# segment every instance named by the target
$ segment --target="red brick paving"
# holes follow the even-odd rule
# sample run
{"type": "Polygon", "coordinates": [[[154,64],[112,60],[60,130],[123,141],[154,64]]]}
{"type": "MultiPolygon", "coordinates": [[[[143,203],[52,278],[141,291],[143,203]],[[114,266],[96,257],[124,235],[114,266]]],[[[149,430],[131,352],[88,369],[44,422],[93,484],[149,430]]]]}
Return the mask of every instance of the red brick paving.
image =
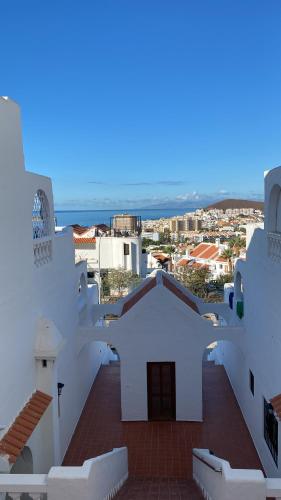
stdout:
{"type": "Polygon", "coordinates": [[[194,482],[190,479],[189,481],[176,479],[154,478],[150,479],[146,478],[129,478],[129,479],[120,491],[116,496],[116,500],[142,500],[146,499],[153,500],[199,500],[204,499],[200,491],[194,482]]]}
{"type": "Polygon", "coordinates": [[[204,363],[203,374],[204,422],[121,422],[120,399],[120,369],[118,363],[101,368],[92,388],[64,460],[64,465],[80,465],[87,459],[109,451],[114,447],[127,446],[129,455],[129,476],[136,478],[159,478],[192,479],[192,447],[209,448],[217,455],[229,461],[233,468],[261,468],[260,462],[224,369],[222,366],[215,366],[211,363],[204,363]]]}

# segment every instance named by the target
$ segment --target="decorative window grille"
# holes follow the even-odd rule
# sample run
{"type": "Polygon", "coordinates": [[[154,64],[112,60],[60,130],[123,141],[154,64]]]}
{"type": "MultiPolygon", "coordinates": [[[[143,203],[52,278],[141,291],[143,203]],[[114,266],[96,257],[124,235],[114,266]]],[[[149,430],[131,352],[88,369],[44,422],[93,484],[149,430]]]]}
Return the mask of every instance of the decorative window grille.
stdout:
{"type": "Polygon", "coordinates": [[[272,405],[264,399],[264,437],[276,465],[278,466],[278,421],[274,413],[272,405]]]}
{"type": "Polygon", "coordinates": [[[45,264],[51,260],[52,252],[51,229],[51,223],[50,216],[49,203],[46,195],[43,190],[39,189],[36,193],[34,197],[32,216],[33,244],[34,261],[37,266],[40,266],[45,264]]]}
{"type": "Polygon", "coordinates": [[[48,200],[44,191],[40,189],[36,193],[34,197],[33,211],[32,215],[33,239],[37,239],[49,236],[51,234],[50,213],[48,200]]]}

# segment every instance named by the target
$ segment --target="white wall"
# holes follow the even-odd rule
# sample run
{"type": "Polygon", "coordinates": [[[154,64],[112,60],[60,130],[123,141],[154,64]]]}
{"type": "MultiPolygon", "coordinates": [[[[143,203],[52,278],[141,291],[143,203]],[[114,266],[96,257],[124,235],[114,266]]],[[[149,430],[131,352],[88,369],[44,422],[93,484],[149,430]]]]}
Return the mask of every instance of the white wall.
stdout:
{"type": "Polygon", "coordinates": [[[79,355],[77,351],[78,307],[78,288],[81,266],[75,266],[72,231],[63,231],[55,235],[53,229],[50,236],[52,244],[52,260],[38,267],[34,264],[33,249],[32,214],[34,195],[38,189],[43,189],[48,199],[50,207],[50,219],[53,220],[53,201],[51,179],[24,171],[18,108],[14,102],[0,99],[0,169],[1,173],[0,190],[0,208],[2,233],[5,237],[0,248],[0,338],[1,344],[0,365],[1,423],[9,426],[37,387],[38,379],[34,350],[38,319],[44,317],[52,320],[60,332],[65,342],[64,348],[53,365],[53,377],[49,386],[54,400],[45,417],[46,422],[42,421],[29,443],[34,459],[34,472],[43,472],[63,457],[94,377],[108,350],[105,345],[93,344],[79,355]],[[57,381],[65,383],[61,400],[62,415],[59,420],[57,414],[57,381]],[[51,429],[52,436],[49,441],[49,455],[46,451],[46,435],[51,429]]]}
{"type": "MultiPolygon", "coordinates": [[[[246,330],[239,349],[225,342],[221,343],[214,354],[219,362],[224,364],[245,419],[266,472],[271,477],[281,477],[281,465],[276,466],[264,438],[263,405],[264,398],[268,401],[275,396],[281,393],[281,363],[281,317],[280,313],[281,291],[281,264],[270,257],[268,253],[267,231],[257,227],[254,232],[250,229],[246,262],[238,261],[236,268],[236,275],[239,270],[242,277],[244,292],[244,317],[241,321],[237,318],[234,298],[234,308],[232,314],[231,323],[243,325],[246,330]],[[255,395],[252,395],[249,386],[249,369],[253,373],[255,380],[255,395]]],[[[265,180],[265,197],[266,201],[265,210],[265,227],[269,227],[269,214],[273,212],[269,207],[270,193],[273,186],[281,182],[281,168],[270,171],[265,180]]],[[[281,429],[279,424],[279,450],[281,449],[281,429]]],[[[281,459],[279,451],[279,465],[281,459]]]]}
{"type": "Polygon", "coordinates": [[[87,260],[89,272],[101,269],[108,269],[113,268],[117,269],[121,267],[131,271],[137,274],[141,274],[141,252],[142,248],[141,237],[114,237],[109,236],[105,237],[96,237],[96,243],[92,245],[86,244],[76,244],[75,251],[76,259],[87,260]],[[130,250],[130,255],[124,255],[124,244],[129,244],[130,250]]]}

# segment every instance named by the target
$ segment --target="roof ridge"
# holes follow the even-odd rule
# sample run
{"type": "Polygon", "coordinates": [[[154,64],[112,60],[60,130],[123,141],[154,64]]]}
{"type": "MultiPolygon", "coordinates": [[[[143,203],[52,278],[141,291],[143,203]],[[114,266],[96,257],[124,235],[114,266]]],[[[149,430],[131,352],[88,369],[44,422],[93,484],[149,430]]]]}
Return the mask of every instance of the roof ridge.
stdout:
{"type": "Polygon", "coordinates": [[[195,312],[199,314],[199,310],[197,304],[191,299],[188,296],[182,289],[182,288],[178,286],[178,284],[170,279],[166,276],[162,275],[163,285],[171,292],[175,295],[187,305],[195,312]]]}

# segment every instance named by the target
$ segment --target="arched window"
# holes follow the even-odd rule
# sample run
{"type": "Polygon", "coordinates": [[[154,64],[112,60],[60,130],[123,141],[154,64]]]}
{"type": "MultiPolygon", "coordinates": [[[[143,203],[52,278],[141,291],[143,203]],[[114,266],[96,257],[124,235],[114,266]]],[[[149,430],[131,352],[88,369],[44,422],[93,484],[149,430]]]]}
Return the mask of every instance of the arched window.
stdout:
{"type": "Polygon", "coordinates": [[[277,184],[273,186],[273,187],[270,194],[268,210],[268,229],[270,232],[281,233],[281,187],[277,184]]]}
{"type": "Polygon", "coordinates": [[[51,233],[50,212],[48,199],[44,191],[40,189],[35,193],[34,199],[32,217],[33,239],[38,239],[46,237],[50,235],[51,233]]]}
{"type": "Polygon", "coordinates": [[[33,244],[34,263],[38,266],[44,265],[50,261],[52,256],[52,244],[51,235],[52,231],[51,226],[50,209],[48,199],[44,191],[40,189],[38,189],[34,197],[32,215],[33,244]]]}

